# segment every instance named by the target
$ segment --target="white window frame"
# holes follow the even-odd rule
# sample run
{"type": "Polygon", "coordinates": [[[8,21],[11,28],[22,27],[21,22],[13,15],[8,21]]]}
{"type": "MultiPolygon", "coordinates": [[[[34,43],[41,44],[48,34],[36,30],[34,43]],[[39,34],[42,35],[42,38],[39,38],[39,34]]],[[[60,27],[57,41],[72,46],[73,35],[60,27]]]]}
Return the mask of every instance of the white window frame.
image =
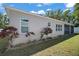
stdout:
{"type": "MultiPolygon", "coordinates": [[[[24,16],[21,16],[20,19],[20,26],[21,30],[20,28],[21,32],[21,33],[25,33],[27,32],[22,32],[22,26],[23,26],[21,22],[22,22],[22,18],[23,19],[29,20],[24,16]]],[[[27,26],[29,25],[25,26],[23,27],[29,27],[27,26]]],[[[28,30],[27,31],[28,33],[28,30]]]]}

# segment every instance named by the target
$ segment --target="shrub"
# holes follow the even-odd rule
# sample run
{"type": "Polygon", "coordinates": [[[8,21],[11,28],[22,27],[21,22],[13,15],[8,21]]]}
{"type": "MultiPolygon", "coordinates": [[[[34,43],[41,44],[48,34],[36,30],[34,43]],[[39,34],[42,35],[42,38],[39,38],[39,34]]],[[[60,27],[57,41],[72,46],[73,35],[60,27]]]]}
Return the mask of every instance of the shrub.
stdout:
{"type": "Polygon", "coordinates": [[[24,35],[27,37],[31,35],[35,35],[35,33],[33,32],[28,32],[24,35]]]}
{"type": "Polygon", "coordinates": [[[42,31],[41,32],[41,40],[45,34],[46,35],[47,35],[53,32],[51,28],[47,27],[45,29],[44,27],[42,31]]]}
{"type": "Polygon", "coordinates": [[[8,36],[8,33],[6,31],[2,31],[1,33],[0,31],[0,37],[2,38],[8,36]]]}
{"type": "Polygon", "coordinates": [[[52,33],[52,29],[47,27],[48,28],[45,28],[40,32],[47,35],[50,33],[52,33]]]}
{"type": "Polygon", "coordinates": [[[10,27],[5,27],[4,30],[8,30],[17,31],[17,28],[16,28],[12,26],[8,26],[10,27]]]}
{"type": "Polygon", "coordinates": [[[30,34],[35,35],[35,33],[34,32],[30,32],[30,34]]]}
{"type": "Polygon", "coordinates": [[[19,34],[18,32],[14,32],[13,35],[14,38],[17,38],[19,34]]]}
{"type": "Polygon", "coordinates": [[[17,31],[17,28],[16,28],[12,26],[8,26],[10,27],[5,27],[0,33],[0,37],[3,37],[1,38],[8,36],[8,35],[13,33],[13,36],[17,37],[19,34],[17,31]]]}
{"type": "Polygon", "coordinates": [[[25,35],[26,37],[30,36],[30,33],[28,31],[25,35]]]}

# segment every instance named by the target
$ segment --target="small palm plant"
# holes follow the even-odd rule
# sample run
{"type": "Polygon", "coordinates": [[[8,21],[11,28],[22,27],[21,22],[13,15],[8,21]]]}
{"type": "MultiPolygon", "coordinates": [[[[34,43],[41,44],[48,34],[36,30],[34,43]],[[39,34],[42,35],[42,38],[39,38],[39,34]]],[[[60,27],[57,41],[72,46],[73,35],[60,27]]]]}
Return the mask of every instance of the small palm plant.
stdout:
{"type": "Polygon", "coordinates": [[[44,35],[47,35],[53,32],[51,28],[47,27],[45,29],[44,27],[42,31],[41,32],[41,37],[39,38],[43,39],[44,35]]]}
{"type": "Polygon", "coordinates": [[[33,32],[28,32],[24,35],[27,37],[33,35],[35,35],[35,33],[33,32]]]}
{"type": "Polygon", "coordinates": [[[17,38],[19,34],[17,31],[17,28],[16,28],[12,26],[8,26],[10,27],[5,27],[0,33],[0,37],[5,38],[6,37],[10,37],[8,38],[9,44],[9,46],[13,47],[12,46],[13,40],[11,39],[16,38],[17,38]]]}
{"type": "Polygon", "coordinates": [[[29,39],[28,42],[29,43],[33,42],[35,40],[31,40],[35,34],[34,32],[26,32],[25,36],[29,39]]]}

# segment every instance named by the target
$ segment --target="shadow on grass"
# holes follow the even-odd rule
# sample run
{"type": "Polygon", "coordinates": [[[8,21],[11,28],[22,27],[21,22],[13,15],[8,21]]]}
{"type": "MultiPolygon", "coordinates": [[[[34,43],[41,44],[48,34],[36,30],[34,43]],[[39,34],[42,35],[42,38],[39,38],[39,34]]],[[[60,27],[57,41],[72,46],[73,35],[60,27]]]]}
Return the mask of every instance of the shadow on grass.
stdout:
{"type": "Polygon", "coordinates": [[[38,44],[34,44],[26,47],[24,48],[17,49],[13,50],[9,50],[4,53],[3,55],[9,56],[7,55],[12,56],[12,55],[15,56],[28,56],[38,52],[45,49],[55,45],[70,38],[76,35],[77,34],[73,34],[71,35],[67,35],[59,36],[56,38],[50,40],[44,41],[38,44]]]}

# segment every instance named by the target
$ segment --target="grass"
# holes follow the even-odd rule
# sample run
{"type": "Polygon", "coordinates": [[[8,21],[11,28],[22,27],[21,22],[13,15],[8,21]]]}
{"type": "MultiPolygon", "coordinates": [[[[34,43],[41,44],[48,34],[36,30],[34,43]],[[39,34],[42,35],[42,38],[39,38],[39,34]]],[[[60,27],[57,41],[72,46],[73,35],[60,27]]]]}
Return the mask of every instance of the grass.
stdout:
{"type": "Polygon", "coordinates": [[[0,38],[0,49],[2,49],[8,42],[7,36],[6,38],[0,38]]]}
{"type": "Polygon", "coordinates": [[[39,52],[33,55],[47,56],[55,55],[56,56],[78,56],[79,54],[79,35],[77,35],[73,37],[68,39],[68,40],[62,42],[53,46],[51,46],[51,47],[41,51],[42,52],[39,52]]]}
{"type": "MultiPolygon", "coordinates": [[[[76,35],[76,36],[75,35],[65,35],[65,36],[60,36],[54,39],[48,40],[47,41],[44,41],[38,44],[34,44],[23,48],[15,49],[14,50],[9,50],[2,54],[0,54],[0,55],[5,55],[8,56],[9,55],[9,56],[12,56],[13,55],[13,56],[25,56],[26,55],[28,56],[28,55],[44,55],[44,53],[43,54],[41,54],[41,51],[43,51],[44,50],[55,46],[55,45],[59,45],[60,46],[53,50],[52,48],[51,51],[47,51],[48,53],[46,54],[45,55],[50,55],[50,52],[52,52],[52,51],[57,50],[56,52],[54,52],[54,54],[57,54],[57,55],[61,53],[61,51],[63,51],[61,48],[62,48],[62,45],[65,50],[67,49],[66,46],[72,47],[71,48],[77,48],[77,50],[75,50],[74,52],[77,52],[78,53],[78,51],[77,51],[79,49],[78,47],[78,42],[79,42],[78,38],[79,38],[79,35],[76,35]],[[63,42],[66,42],[66,43],[63,43],[63,42]],[[73,36],[75,36],[75,38],[73,36]],[[71,37],[73,38],[71,39],[71,37]],[[59,50],[59,52],[57,52],[59,50]],[[60,42],[62,42],[60,43],[60,42]],[[76,42],[74,43],[74,42],[76,42]],[[73,46],[73,45],[75,45],[73,46]],[[67,42],[66,42],[67,41],[67,42]],[[65,48],[64,47],[65,47],[65,48]],[[40,52],[40,53],[39,52],[40,52]]],[[[78,54],[73,53],[74,55],[78,55],[78,54]]],[[[72,50],[69,50],[72,51],[72,50]]],[[[52,55],[52,54],[51,54],[52,55]]],[[[72,55],[72,54],[71,55],[72,55]]]]}
{"type": "Polygon", "coordinates": [[[7,37],[3,38],[0,38],[0,53],[4,52],[4,49],[5,51],[7,44],[8,46],[8,41],[7,37]]]}

